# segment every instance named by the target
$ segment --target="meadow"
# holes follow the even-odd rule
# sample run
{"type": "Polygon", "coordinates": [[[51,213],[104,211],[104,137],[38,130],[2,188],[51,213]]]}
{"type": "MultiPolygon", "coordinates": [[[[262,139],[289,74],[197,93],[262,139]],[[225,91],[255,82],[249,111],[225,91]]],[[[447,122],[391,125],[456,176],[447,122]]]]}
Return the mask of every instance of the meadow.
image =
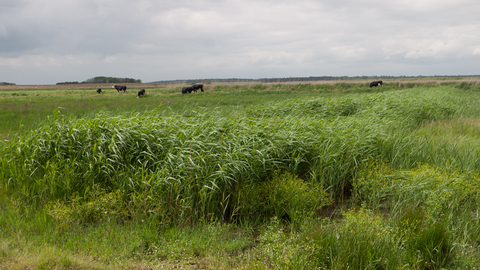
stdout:
{"type": "Polygon", "coordinates": [[[477,101],[480,97],[480,83],[474,80],[440,81],[386,81],[383,86],[370,89],[367,82],[248,84],[207,85],[204,93],[180,94],[181,85],[143,85],[124,94],[107,88],[102,95],[95,93],[96,87],[84,88],[5,89],[0,91],[0,260],[0,269],[402,269],[480,269],[480,109],[477,101]],[[135,98],[141,86],[148,94],[143,98],[135,98]]]}

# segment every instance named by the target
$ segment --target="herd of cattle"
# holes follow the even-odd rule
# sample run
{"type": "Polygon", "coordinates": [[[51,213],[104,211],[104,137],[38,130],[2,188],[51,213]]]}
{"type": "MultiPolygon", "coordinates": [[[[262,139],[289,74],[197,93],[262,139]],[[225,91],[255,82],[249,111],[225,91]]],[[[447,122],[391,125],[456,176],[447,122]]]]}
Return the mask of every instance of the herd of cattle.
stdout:
{"type": "MultiPolygon", "coordinates": [[[[114,88],[118,91],[116,92],[124,91],[122,92],[127,93],[127,87],[125,86],[118,86],[114,84],[112,87],[113,88],[114,88]]],[[[145,89],[141,89],[137,94],[137,98],[139,98],[145,95],[146,94],[145,89]]],[[[103,89],[99,88],[95,91],[99,94],[102,94],[102,90],[103,89]]]]}
{"type": "MultiPolygon", "coordinates": [[[[200,89],[202,93],[203,91],[204,93],[203,84],[195,84],[195,85],[188,87],[183,88],[182,90],[182,94],[195,92],[199,89],[200,89]]],[[[111,87],[114,88],[119,92],[122,91],[125,93],[127,93],[127,86],[123,86],[115,85],[115,84],[111,87]]],[[[137,98],[139,98],[145,95],[146,93],[145,89],[141,89],[137,94],[137,98]]],[[[95,91],[99,94],[102,94],[102,90],[103,89],[99,88],[95,91]]]]}
{"type": "MultiPolygon", "coordinates": [[[[195,84],[194,85],[187,87],[181,89],[182,95],[183,94],[195,92],[200,89],[202,93],[203,91],[204,93],[203,84],[195,84]]],[[[114,84],[111,88],[115,88],[118,92],[122,91],[127,94],[127,86],[119,86],[114,84]]],[[[380,86],[384,85],[383,84],[383,83],[380,79],[379,81],[375,81],[371,82],[369,86],[370,88],[380,86]]],[[[145,95],[146,94],[145,89],[141,89],[137,94],[137,98],[139,98],[145,95]]],[[[102,89],[100,88],[99,88],[95,91],[99,94],[102,94],[102,89]]]]}

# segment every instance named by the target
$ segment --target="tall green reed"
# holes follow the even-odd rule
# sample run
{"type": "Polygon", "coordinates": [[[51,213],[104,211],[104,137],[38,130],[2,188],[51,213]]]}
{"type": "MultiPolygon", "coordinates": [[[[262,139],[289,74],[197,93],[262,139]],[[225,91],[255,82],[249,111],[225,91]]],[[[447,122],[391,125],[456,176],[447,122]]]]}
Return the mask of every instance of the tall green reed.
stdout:
{"type": "MultiPolygon", "coordinates": [[[[94,186],[106,193],[121,191],[126,207],[132,204],[153,207],[160,219],[173,220],[179,223],[211,218],[229,220],[237,218],[241,205],[238,201],[240,190],[266,181],[277,171],[289,172],[308,182],[318,183],[336,199],[349,195],[353,180],[366,162],[384,158],[395,164],[409,151],[398,138],[425,121],[450,117],[456,110],[456,104],[451,102],[452,91],[437,88],[437,91],[406,90],[335,98],[320,98],[268,103],[228,115],[214,111],[191,110],[181,115],[169,114],[155,110],[148,113],[113,115],[104,112],[90,118],[75,119],[55,113],[36,131],[3,143],[1,161],[4,190],[36,203],[59,200],[67,202],[78,196],[87,202],[94,200],[91,191],[94,186]]],[[[145,208],[131,207],[145,214],[145,208]]],[[[427,148],[414,142],[411,147],[427,148]]]]}

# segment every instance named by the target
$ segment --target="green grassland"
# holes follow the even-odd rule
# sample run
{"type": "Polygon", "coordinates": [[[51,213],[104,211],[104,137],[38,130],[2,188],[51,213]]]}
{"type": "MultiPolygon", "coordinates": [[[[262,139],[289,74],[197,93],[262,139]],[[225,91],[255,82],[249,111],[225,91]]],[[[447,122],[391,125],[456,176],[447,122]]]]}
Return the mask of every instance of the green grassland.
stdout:
{"type": "Polygon", "coordinates": [[[0,98],[0,229],[0,269],[158,269],[162,268],[199,269],[480,269],[480,111],[478,104],[480,89],[478,82],[419,82],[386,82],[383,87],[369,89],[366,82],[322,84],[250,84],[206,85],[206,92],[181,95],[179,86],[146,88],[147,96],[136,99],[136,91],[122,94],[107,88],[101,96],[92,89],[40,89],[0,91],[0,98]]]}

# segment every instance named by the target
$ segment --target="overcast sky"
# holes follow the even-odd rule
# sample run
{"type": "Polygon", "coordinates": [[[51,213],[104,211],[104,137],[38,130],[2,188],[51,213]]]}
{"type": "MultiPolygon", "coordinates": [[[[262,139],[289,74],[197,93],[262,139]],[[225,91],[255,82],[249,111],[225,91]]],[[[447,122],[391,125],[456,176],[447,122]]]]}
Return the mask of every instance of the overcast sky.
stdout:
{"type": "Polygon", "coordinates": [[[463,75],[480,74],[480,0],[334,0],[324,1],[302,0],[106,0],[0,0],[0,81],[21,84],[53,84],[66,81],[81,81],[98,76],[124,77],[140,79],[144,82],[163,80],[217,78],[269,78],[273,77],[407,75],[463,75]]]}

